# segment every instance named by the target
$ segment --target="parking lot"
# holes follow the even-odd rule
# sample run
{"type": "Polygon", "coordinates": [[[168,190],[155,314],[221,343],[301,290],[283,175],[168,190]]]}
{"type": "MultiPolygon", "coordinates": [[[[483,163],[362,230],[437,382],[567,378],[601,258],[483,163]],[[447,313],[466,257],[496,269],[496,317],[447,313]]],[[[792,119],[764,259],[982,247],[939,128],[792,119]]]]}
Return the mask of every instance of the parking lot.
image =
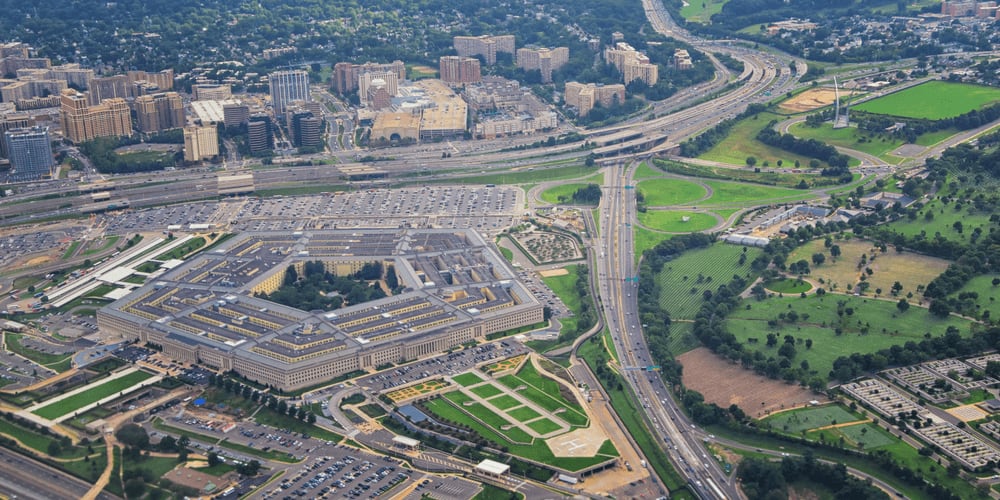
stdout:
{"type": "Polygon", "coordinates": [[[473,368],[478,365],[530,352],[521,342],[510,340],[501,340],[423,360],[356,380],[357,385],[377,394],[395,387],[405,385],[425,379],[457,374],[473,368]]]}
{"type": "Polygon", "coordinates": [[[296,498],[377,498],[393,489],[405,487],[406,483],[412,480],[414,472],[399,466],[398,461],[387,457],[378,458],[366,455],[359,458],[350,453],[339,457],[331,456],[318,457],[303,467],[294,475],[285,478],[274,488],[263,494],[260,498],[281,498],[285,500],[296,498]]]}
{"type": "Polygon", "coordinates": [[[185,230],[189,224],[201,224],[208,223],[219,208],[219,202],[202,202],[174,206],[131,210],[115,215],[100,215],[99,222],[103,222],[108,234],[119,234],[154,231],[161,231],[172,225],[181,225],[185,230]]]}
{"type": "Polygon", "coordinates": [[[13,263],[31,254],[47,251],[60,246],[62,242],[76,240],[84,233],[86,227],[80,226],[73,226],[49,230],[39,228],[35,231],[27,231],[22,233],[0,236],[0,267],[8,268],[13,263]]]}

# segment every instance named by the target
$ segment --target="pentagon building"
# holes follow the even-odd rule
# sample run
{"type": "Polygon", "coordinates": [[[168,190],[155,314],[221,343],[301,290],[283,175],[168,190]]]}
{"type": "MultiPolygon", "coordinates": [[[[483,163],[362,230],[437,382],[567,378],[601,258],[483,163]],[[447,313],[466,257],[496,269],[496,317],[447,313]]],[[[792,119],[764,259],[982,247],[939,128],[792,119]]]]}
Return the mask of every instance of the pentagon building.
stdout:
{"type": "Polygon", "coordinates": [[[105,336],[154,344],[175,360],[194,362],[222,371],[233,370],[248,379],[288,391],[311,386],[349,372],[416,359],[494,333],[543,321],[543,306],[516,278],[505,261],[473,230],[337,230],[288,233],[268,232],[242,232],[219,248],[201,254],[97,312],[98,324],[105,336]],[[404,291],[392,296],[331,311],[303,311],[254,297],[260,293],[270,294],[281,286],[290,265],[302,276],[306,261],[321,261],[328,272],[342,276],[354,274],[367,263],[379,262],[387,272],[395,272],[404,291]]]}

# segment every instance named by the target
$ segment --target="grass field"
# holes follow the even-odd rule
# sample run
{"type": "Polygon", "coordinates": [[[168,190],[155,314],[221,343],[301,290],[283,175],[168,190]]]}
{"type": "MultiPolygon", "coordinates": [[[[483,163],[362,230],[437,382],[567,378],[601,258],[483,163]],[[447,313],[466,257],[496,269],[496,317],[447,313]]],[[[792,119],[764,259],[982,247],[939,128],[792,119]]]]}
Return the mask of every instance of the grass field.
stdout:
{"type": "Polygon", "coordinates": [[[579,265],[568,265],[564,267],[568,274],[557,276],[542,277],[542,281],[551,289],[570,310],[574,312],[574,316],[568,317],[563,316],[559,318],[561,326],[560,331],[560,337],[563,342],[570,342],[576,338],[575,334],[579,326],[579,319],[578,314],[582,311],[581,306],[583,299],[576,285],[578,279],[579,265]]]}
{"type": "Polygon", "coordinates": [[[469,391],[473,393],[484,399],[499,395],[504,391],[491,384],[486,384],[475,387],[469,391]]]}
{"type": "Polygon", "coordinates": [[[542,418],[527,424],[528,427],[543,436],[561,429],[559,425],[546,418],[542,418]]]}
{"type": "Polygon", "coordinates": [[[997,300],[1000,296],[1000,287],[992,285],[993,278],[1000,278],[1000,275],[984,275],[974,277],[960,289],[949,297],[956,297],[962,293],[974,292],[978,294],[978,298],[974,299],[977,309],[980,314],[984,311],[990,311],[990,318],[1000,318],[1000,304],[997,300]]]}
{"type": "Polygon", "coordinates": [[[901,254],[892,249],[885,253],[879,252],[871,242],[855,239],[832,242],[840,247],[842,253],[835,261],[821,238],[807,243],[794,250],[790,255],[788,261],[793,262],[803,259],[810,263],[810,277],[824,282],[820,285],[828,290],[844,291],[858,283],[860,275],[866,267],[872,269],[873,273],[866,278],[870,285],[867,294],[874,294],[878,288],[882,288],[882,296],[888,296],[894,283],[898,280],[903,287],[900,296],[905,296],[910,292],[917,294],[918,285],[926,285],[945,270],[950,262],[945,260],[907,252],[901,254]],[[811,256],[815,253],[823,253],[826,258],[823,264],[818,266],[812,263],[811,256]],[[863,255],[867,255],[869,262],[859,270],[858,266],[863,255]],[[876,255],[875,259],[871,261],[871,255],[876,255]]]}
{"type": "Polygon", "coordinates": [[[675,174],[693,177],[744,182],[790,188],[794,188],[804,181],[812,187],[834,185],[838,183],[836,179],[813,174],[801,173],[787,173],[775,172],[767,168],[761,168],[761,172],[756,172],[750,169],[738,169],[688,164],[670,160],[657,160],[656,164],[670,172],[675,174]]]}
{"type": "Polygon", "coordinates": [[[484,380],[473,372],[466,372],[452,377],[452,380],[458,384],[464,387],[470,386],[479,383],[484,380]]]}
{"type": "Polygon", "coordinates": [[[902,159],[888,153],[903,145],[903,141],[886,134],[875,134],[852,127],[833,129],[831,123],[825,123],[815,128],[807,126],[802,122],[793,125],[789,128],[789,132],[797,137],[805,139],[817,139],[831,145],[844,147],[867,153],[878,157],[890,163],[898,163],[902,159]]]}
{"type": "Polygon", "coordinates": [[[859,424],[827,429],[807,433],[808,439],[821,440],[820,436],[827,442],[839,443],[842,439],[845,447],[869,450],[886,447],[895,443],[896,439],[881,428],[870,423],[859,423],[859,424]]]}
{"type": "Polygon", "coordinates": [[[458,390],[442,395],[456,405],[449,407],[441,407],[436,410],[451,420],[459,422],[466,417],[463,413],[475,416],[492,428],[496,432],[505,436],[512,441],[527,444],[532,443],[533,437],[523,430],[511,424],[507,419],[488,408],[478,403],[471,403],[467,407],[464,403],[472,399],[458,390]],[[509,428],[503,430],[504,426],[509,428]]]}
{"type": "Polygon", "coordinates": [[[693,182],[675,179],[652,179],[639,182],[637,187],[645,198],[645,203],[650,207],[663,206],[671,206],[691,203],[701,199],[708,194],[705,188],[693,182]]]}
{"type": "Polygon", "coordinates": [[[753,156],[757,161],[757,166],[762,166],[765,160],[773,167],[779,159],[786,165],[794,165],[795,161],[799,161],[801,165],[808,165],[810,158],[779,149],[762,143],[756,139],[757,134],[773,120],[783,121],[786,117],[772,113],[765,112],[752,117],[741,120],[732,127],[728,136],[708,151],[698,157],[702,159],[735,165],[745,165],[747,157],[753,156]]]}
{"type": "Polygon", "coordinates": [[[580,183],[568,183],[549,188],[541,192],[539,196],[545,202],[553,204],[565,204],[572,203],[572,195],[578,190],[586,187],[588,184],[580,183]]]}
{"type": "Polygon", "coordinates": [[[639,212],[638,217],[640,223],[649,228],[674,233],[683,233],[703,231],[710,229],[720,222],[711,213],[664,210],[649,210],[645,212],[639,212]]]}
{"type": "Polygon", "coordinates": [[[505,394],[500,396],[492,398],[487,401],[494,406],[501,410],[506,410],[522,404],[522,403],[513,397],[507,394],[505,394]]]}
{"type": "Polygon", "coordinates": [[[634,255],[634,259],[637,264],[643,252],[654,247],[661,242],[671,237],[673,235],[652,231],[636,225],[633,229],[634,255]]]}
{"type": "Polygon", "coordinates": [[[708,248],[686,252],[676,259],[665,264],[657,279],[661,292],[660,299],[660,306],[668,311],[672,319],[693,319],[704,299],[702,294],[706,290],[715,290],[720,286],[730,281],[735,274],[751,278],[750,263],[761,253],[760,249],[747,247],[745,264],[739,265],[740,256],[744,253],[744,247],[720,243],[717,243],[708,248]]]}
{"type": "Polygon", "coordinates": [[[702,203],[706,205],[740,205],[778,201],[783,202],[816,198],[815,194],[803,190],[765,186],[756,184],[709,180],[704,182],[713,189],[713,195],[702,203]]]}
{"type": "Polygon", "coordinates": [[[762,420],[762,424],[767,425],[772,429],[792,434],[796,434],[802,431],[838,424],[862,420],[842,406],[835,404],[831,404],[781,412],[762,420]]]}
{"type": "Polygon", "coordinates": [[[726,4],[728,0],[710,0],[700,1],[692,0],[687,5],[682,7],[680,12],[682,17],[688,21],[706,24],[710,24],[710,20],[711,16],[721,11],[722,7],[726,4]]]}
{"type": "Polygon", "coordinates": [[[575,401],[570,401],[563,395],[562,388],[557,382],[541,375],[531,363],[525,363],[516,375],[506,375],[498,379],[502,384],[511,389],[515,389],[525,385],[525,389],[517,392],[521,397],[526,398],[547,411],[554,412],[562,408],[567,410],[560,413],[557,417],[574,426],[587,426],[588,419],[579,403],[575,401]]]}
{"type": "Polygon", "coordinates": [[[165,261],[163,260],[178,259],[182,259],[188,255],[202,248],[206,244],[206,240],[201,237],[197,237],[190,240],[168,252],[159,255],[153,260],[165,261]]]}
{"type": "Polygon", "coordinates": [[[638,180],[661,177],[665,172],[646,162],[642,162],[636,169],[632,179],[638,180]]]}
{"type": "Polygon", "coordinates": [[[105,382],[69,397],[37,409],[33,413],[47,419],[53,419],[67,414],[99,400],[120,392],[154,376],[143,371],[136,371],[117,379],[105,382]]]}
{"type": "MultiPolygon", "coordinates": [[[[52,441],[58,441],[58,438],[43,434],[5,419],[0,419],[0,433],[4,434],[17,439],[25,446],[45,455],[48,455],[48,447],[52,441]]],[[[86,446],[73,446],[63,451],[58,458],[77,458],[87,456],[86,446]]],[[[100,446],[101,453],[104,453],[104,447],[100,446]]]]}
{"type": "Polygon", "coordinates": [[[537,418],[542,415],[530,408],[525,406],[522,406],[508,411],[506,413],[515,419],[520,422],[525,422],[537,418]]]}
{"type": "Polygon", "coordinates": [[[777,279],[765,282],[763,285],[766,289],[774,292],[786,294],[796,294],[808,291],[813,287],[807,282],[796,279],[777,279]]]}
{"type": "Polygon", "coordinates": [[[968,203],[963,204],[961,209],[956,210],[954,201],[948,203],[937,197],[920,210],[916,219],[910,220],[906,218],[890,223],[886,227],[896,232],[909,236],[918,235],[922,233],[928,238],[934,238],[938,232],[947,240],[967,242],[974,229],[978,227],[987,233],[990,228],[989,218],[991,214],[975,211],[969,212],[970,207],[968,203]],[[962,223],[962,231],[960,234],[955,226],[956,221],[962,223]],[[930,221],[925,217],[928,210],[934,215],[930,221]]]}
{"type": "Polygon", "coordinates": [[[854,109],[871,113],[910,118],[937,120],[957,116],[970,111],[982,108],[1000,100],[1000,89],[976,85],[939,81],[931,81],[913,87],[853,106],[854,109]]]}
{"type": "Polygon", "coordinates": [[[824,296],[769,298],[763,301],[745,301],[751,309],[737,308],[725,322],[725,328],[751,351],[759,351],[767,357],[775,357],[785,335],[792,335],[795,339],[796,354],[791,361],[796,367],[804,360],[808,361],[809,370],[824,378],[828,375],[836,358],[857,353],[871,353],[881,349],[904,344],[909,341],[919,342],[929,335],[935,337],[943,335],[948,326],[955,326],[964,337],[970,334],[970,322],[954,316],[943,319],[935,317],[922,308],[912,307],[905,313],[898,313],[895,302],[861,297],[828,294],[824,296]],[[794,310],[799,317],[796,322],[779,321],[776,327],[769,326],[768,321],[777,320],[780,313],[786,314],[794,310]],[[765,346],[767,333],[774,333],[780,341],[772,347],[765,346]],[[842,301],[844,316],[838,315],[838,305],[842,301]],[[803,343],[808,339],[812,339],[812,348],[807,348],[803,343]],[[853,311],[847,315],[848,307],[853,311]]]}

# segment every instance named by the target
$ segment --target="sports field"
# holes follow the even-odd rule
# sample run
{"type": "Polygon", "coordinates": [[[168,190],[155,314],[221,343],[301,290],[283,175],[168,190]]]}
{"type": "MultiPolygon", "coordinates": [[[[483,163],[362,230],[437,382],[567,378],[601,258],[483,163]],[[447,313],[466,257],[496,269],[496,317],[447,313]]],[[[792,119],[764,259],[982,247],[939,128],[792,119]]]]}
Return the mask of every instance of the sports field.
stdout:
{"type": "Polygon", "coordinates": [[[639,223],[649,228],[674,233],[686,233],[709,230],[720,222],[715,216],[709,213],[666,210],[648,210],[638,214],[639,223]]]}
{"type": "Polygon", "coordinates": [[[152,377],[154,375],[141,371],[136,371],[121,377],[97,385],[86,390],[40,408],[32,412],[33,413],[47,419],[54,419],[72,412],[107,397],[123,391],[139,383],[152,377]]]}
{"type": "Polygon", "coordinates": [[[936,120],[953,117],[982,108],[993,103],[1000,101],[1000,89],[994,87],[939,81],[932,81],[856,105],[854,109],[871,113],[908,118],[936,120]]]}
{"type": "Polygon", "coordinates": [[[906,313],[899,313],[895,301],[840,295],[826,294],[822,296],[770,298],[763,301],[747,300],[750,310],[744,307],[736,308],[724,323],[726,330],[737,338],[748,350],[761,352],[765,357],[779,357],[778,350],[783,345],[785,336],[792,336],[795,340],[792,366],[799,367],[802,361],[807,361],[810,372],[820,377],[827,377],[836,358],[857,353],[871,353],[910,341],[921,342],[928,334],[932,337],[943,336],[949,326],[957,327],[960,336],[970,335],[970,321],[953,316],[942,319],[932,315],[923,307],[910,307],[906,313]],[[766,346],[767,334],[774,334],[778,341],[772,346],[766,346]],[[795,320],[787,319],[794,310],[795,320]],[[782,313],[786,319],[779,319],[782,313]]]}

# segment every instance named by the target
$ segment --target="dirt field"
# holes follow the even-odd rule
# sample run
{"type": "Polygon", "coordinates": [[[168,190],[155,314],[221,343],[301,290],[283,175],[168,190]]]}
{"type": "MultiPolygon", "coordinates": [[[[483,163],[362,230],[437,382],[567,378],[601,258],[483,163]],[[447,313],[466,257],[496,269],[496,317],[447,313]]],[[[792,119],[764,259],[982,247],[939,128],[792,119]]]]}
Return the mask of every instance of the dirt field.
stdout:
{"type": "Polygon", "coordinates": [[[833,103],[835,99],[835,90],[827,88],[814,88],[801,93],[788,100],[781,103],[779,107],[783,110],[794,112],[796,113],[809,111],[829,105],[833,103]]]}
{"type": "Polygon", "coordinates": [[[826,398],[796,384],[787,384],[781,381],[769,379],[742,368],[737,364],[733,364],[702,347],[688,352],[676,358],[683,364],[683,382],[686,387],[702,393],[706,401],[727,408],[732,404],[736,404],[750,416],[756,418],[764,416],[769,412],[804,405],[813,400],[827,402],[826,398]]]}
{"type": "Polygon", "coordinates": [[[865,267],[870,267],[874,273],[867,278],[870,284],[868,295],[874,294],[876,288],[881,288],[884,296],[890,295],[891,286],[898,280],[903,287],[901,294],[905,296],[907,292],[916,292],[918,285],[927,285],[947,268],[949,261],[907,252],[900,254],[891,248],[885,253],[880,252],[873,243],[861,240],[834,241],[841,249],[841,255],[834,261],[820,238],[796,249],[789,257],[789,263],[801,259],[810,260],[813,253],[825,253],[826,259],[821,266],[811,265],[811,272],[808,276],[814,279],[823,279],[825,288],[843,291],[857,283],[864,268],[857,268],[863,255],[868,254],[869,260],[865,267]],[[875,255],[875,259],[870,261],[871,255],[875,255]]]}
{"type": "Polygon", "coordinates": [[[563,268],[558,269],[544,270],[538,272],[539,275],[543,277],[550,277],[561,276],[569,274],[567,270],[563,268]]]}

